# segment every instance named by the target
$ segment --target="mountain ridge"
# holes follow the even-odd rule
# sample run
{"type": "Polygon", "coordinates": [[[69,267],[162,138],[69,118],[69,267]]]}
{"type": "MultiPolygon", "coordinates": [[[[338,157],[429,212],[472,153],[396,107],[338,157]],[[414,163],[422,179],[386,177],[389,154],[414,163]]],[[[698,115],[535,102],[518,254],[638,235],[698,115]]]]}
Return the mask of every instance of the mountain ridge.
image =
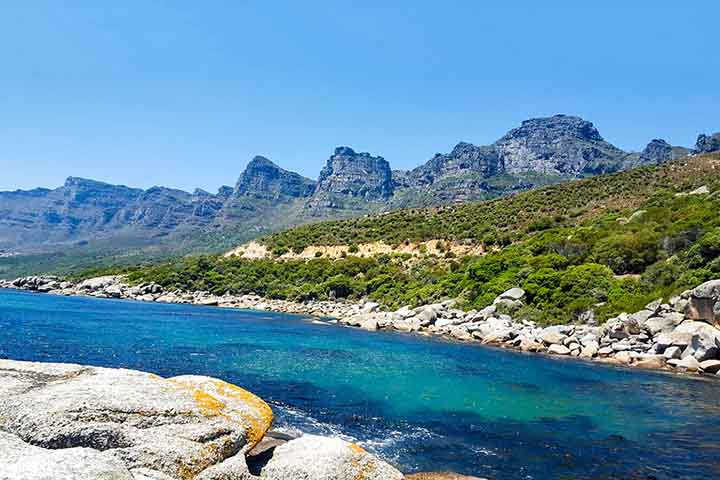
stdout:
{"type": "Polygon", "coordinates": [[[394,170],[382,156],[357,151],[345,146],[335,148],[316,181],[282,168],[266,157],[256,156],[248,164],[233,187],[221,186],[215,194],[198,189],[193,192],[159,186],[144,189],[70,176],[61,187],[0,192],[0,249],[14,254],[43,254],[62,250],[63,254],[85,255],[87,243],[95,245],[94,257],[102,257],[112,250],[114,256],[172,254],[200,251],[219,251],[255,237],[293,226],[323,220],[342,219],[368,213],[378,213],[404,207],[421,207],[484,200],[565,180],[663,162],[689,153],[720,149],[720,134],[699,136],[696,151],[674,146],[656,138],[641,152],[626,152],[606,141],[592,123],[575,116],[555,115],[527,120],[489,146],[460,142],[448,153],[438,154],[411,170],[394,170]]]}

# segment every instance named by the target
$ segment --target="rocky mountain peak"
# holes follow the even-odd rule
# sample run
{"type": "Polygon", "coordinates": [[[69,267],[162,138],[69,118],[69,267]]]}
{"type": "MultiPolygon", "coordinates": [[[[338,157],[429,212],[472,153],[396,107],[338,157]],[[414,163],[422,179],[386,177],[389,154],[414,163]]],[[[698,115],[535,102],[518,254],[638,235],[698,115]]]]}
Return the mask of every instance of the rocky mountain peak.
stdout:
{"type": "Polygon", "coordinates": [[[583,173],[600,173],[620,169],[626,153],[605,141],[591,122],[575,116],[557,115],[551,117],[537,118],[524,121],[520,127],[513,129],[494,144],[506,173],[514,174],[531,172],[544,174],[575,175],[583,173]]]}
{"type": "Polygon", "coordinates": [[[553,136],[563,137],[566,136],[588,140],[603,141],[602,137],[598,131],[592,123],[576,116],[571,116],[562,114],[558,114],[553,116],[529,119],[522,122],[520,127],[511,130],[505,137],[521,138],[553,136]]]}
{"type": "Polygon", "coordinates": [[[672,158],[672,146],[663,139],[653,139],[643,150],[640,155],[640,163],[652,163],[659,164],[672,158]]]}
{"type": "MultiPolygon", "coordinates": [[[[342,156],[353,157],[357,155],[357,154],[351,147],[345,146],[340,146],[335,148],[334,153],[335,156],[342,156]]],[[[366,155],[370,155],[368,154],[366,153],[366,155]]]]}
{"type": "Polygon", "coordinates": [[[639,155],[638,160],[638,165],[659,164],[676,159],[681,158],[691,153],[691,150],[685,147],[673,146],[663,139],[652,139],[639,155]]]}
{"type": "Polygon", "coordinates": [[[363,199],[369,201],[379,201],[388,199],[393,193],[392,173],[388,162],[382,156],[373,156],[367,152],[357,153],[351,148],[346,146],[336,147],[333,155],[329,159],[320,174],[314,197],[329,200],[329,197],[333,197],[332,203],[343,197],[349,197],[363,199]]]}
{"type": "Polygon", "coordinates": [[[256,156],[249,163],[237,183],[235,191],[236,196],[250,196],[262,198],[301,197],[307,196],[312,192],[315,182],[296,173],[284,170],[268,159],[262,156],[256,156]]]}
{"type": "Polygon", "coordinates": [[[109,185],[99,181],[84,178],[80,177],[69,176],[64,183],[64,187],[70,189],[82,189],[103,187],[109,185]]]}
{"type": "Polygon", "coordinates": [[[709,136],[704,134],[699,135],[696,144],[696,151],[699,153],[710,153],[720,151],[720,131],[709,136]]]}

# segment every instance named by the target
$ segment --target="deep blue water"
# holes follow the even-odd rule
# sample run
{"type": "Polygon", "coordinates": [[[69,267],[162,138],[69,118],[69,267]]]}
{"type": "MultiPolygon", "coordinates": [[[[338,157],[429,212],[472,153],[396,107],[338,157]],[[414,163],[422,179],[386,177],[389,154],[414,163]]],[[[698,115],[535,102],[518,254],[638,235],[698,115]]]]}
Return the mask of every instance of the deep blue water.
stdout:
{"type": "Polygon", "coordinates": [[[339,435],[358,442],[406,471],[450,470],[497,479],[720,479],[720,381],[642,372],[393,333],[374,333],[339,327],[318,325],[301,316],[202,307],[49,296],[0,290],[0,358],[78,363],[139,369],[167,376],[192,373],[218,377],[256,392],[273,406],[280,429],[339,435]]]}

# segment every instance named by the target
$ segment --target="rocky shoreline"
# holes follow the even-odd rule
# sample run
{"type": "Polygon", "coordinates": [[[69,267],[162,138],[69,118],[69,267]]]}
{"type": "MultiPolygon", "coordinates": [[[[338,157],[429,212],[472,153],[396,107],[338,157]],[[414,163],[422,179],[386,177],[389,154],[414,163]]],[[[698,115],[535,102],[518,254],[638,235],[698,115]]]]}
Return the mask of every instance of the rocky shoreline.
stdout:
{"type": "Polygon", "coordinates": [[[41,363],[0,360],[0,451],[3,455],[0,464],[0,479],[15,480],[284,480],[432,480],[473,478],[443,474],[425,473],[405,476],[400,471],[356,445],[337,438],[303,435],[294,438],[271,430],[273,419],[272,409],[260,398],[236,386],[214,378],[190,375],[168,378],[133,370],[94,367],[72,364],[41,363]]]}
{"type": "Polygon", "coordinates": [[[415,308],[405,307],[393,312],[382,311],[377,302],[345,303],[325,301],[296,302],[263,298],[256,295],[213,295],[207,292],[166,291],[158,284],[125,285],[121,276],[108,276],[93,278],[76,283],[45,276],[20,278],[13,281],[0,281],[0,288],[13,288],[60,295],[82,295],[103,298],[117,298],[153,302],[202,305],[310,315],[321,321],[372,330],[389,330],[439,336],[455,340],[491,345],[531,352],[579,358],[633,367],[720,376],[720,280],[709,281],[664,303],[660,300],[652,302],[639,312],[622,314],[598,326],[590,314],[586,323],[541,327],[530,321],[513,319],[512,314],[522,306],[525,293],[521,288],[513,288],[497,297],[493,304],[480,310],[468,312],[455,308],[452,300],[415,308]]]}

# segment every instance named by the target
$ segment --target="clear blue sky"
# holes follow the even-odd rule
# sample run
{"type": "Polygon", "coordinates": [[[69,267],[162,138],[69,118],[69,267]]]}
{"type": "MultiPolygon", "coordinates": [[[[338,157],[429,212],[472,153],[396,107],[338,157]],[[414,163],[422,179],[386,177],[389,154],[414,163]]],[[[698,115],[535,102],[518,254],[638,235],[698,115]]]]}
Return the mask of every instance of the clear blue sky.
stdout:
{"type": "Polygon", "coordinates": [[[337,144],[385,156],[396,169],[413,167],[462,140],[489,144],[525,118],[561,113],[576,114],[594,122],[606,139],[625,149],[639,149],[655,136],[675,144],[693,145],[698,132],[720,131],[720,61],[718,33],[719,0],[670,1],[421,1],[82,1],[7,0],[0,7],[0,189],[58,186],[68,174],[142,187],[160,184],[187,189],[199,187],[214,191],[222,184],[233,184],[249,160],[256,154],[266,155],[284,167],[314,177],[337,144]]]}

